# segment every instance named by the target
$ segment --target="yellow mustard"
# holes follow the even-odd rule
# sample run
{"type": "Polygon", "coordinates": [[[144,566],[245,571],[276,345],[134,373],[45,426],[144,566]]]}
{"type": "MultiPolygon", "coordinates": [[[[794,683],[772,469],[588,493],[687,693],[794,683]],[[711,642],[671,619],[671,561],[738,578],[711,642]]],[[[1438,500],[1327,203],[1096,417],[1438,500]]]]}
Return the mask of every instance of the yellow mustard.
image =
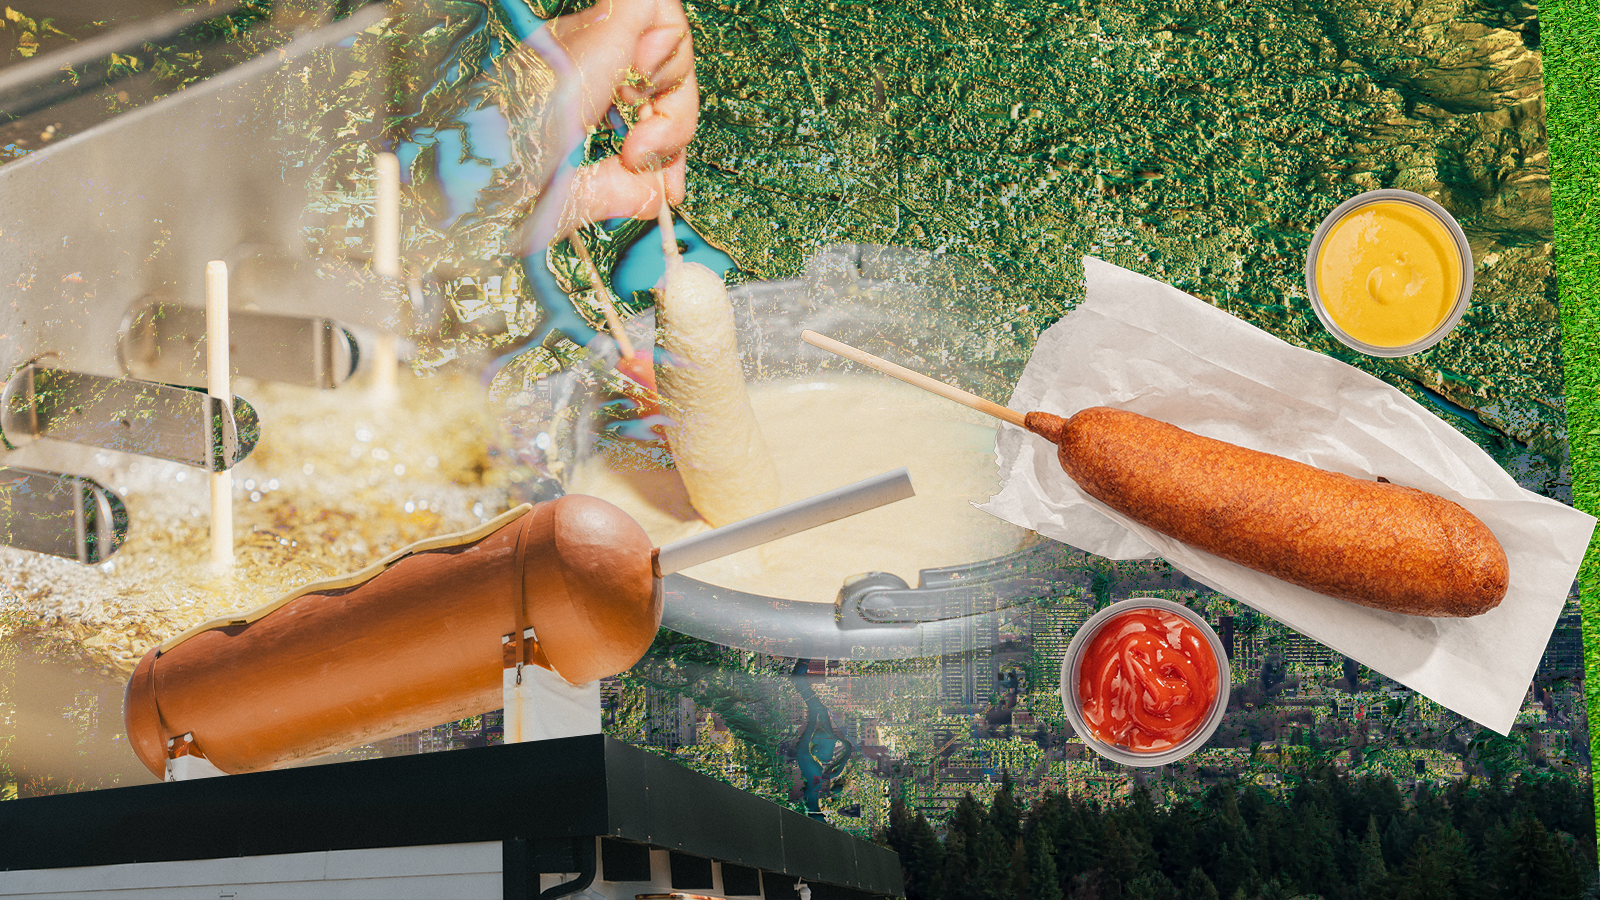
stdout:
{"type": "Polygon", "coordinates": [[[1316,260],[1316,286],[1326,313],[1350,337],[1376,347],[1394,348],[1407,346],[1427,336],[1450,315],[1462,283],[1460,253],[1446,225],[1424,208],[1402,201],[1378,201],[1355,209],[1339,220],[1325,235],[1316,260]]]}

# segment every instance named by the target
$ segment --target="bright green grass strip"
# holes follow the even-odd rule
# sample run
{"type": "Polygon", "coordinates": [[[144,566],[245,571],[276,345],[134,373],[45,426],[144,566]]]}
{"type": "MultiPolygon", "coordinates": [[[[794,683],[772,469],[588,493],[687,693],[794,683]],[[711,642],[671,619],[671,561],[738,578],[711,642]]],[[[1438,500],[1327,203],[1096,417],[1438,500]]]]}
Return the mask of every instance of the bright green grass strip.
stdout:
{"type": "MultiPolygon", "coordinates": [[[[1600,404],[1596,386],[1600,376],[1600,0],[1551,0],[1540,8],[1547,128],[1551,151],[1551,173],[1556,259],[1563,328],[1563,349],[1575,505],[1592,514],[1600,514],[1600,404]]],[[[1585,685],[1592,759],[1600,758],[1600,553],[1592,542],[1580,574],[1585,657],[1585,685]]]]}

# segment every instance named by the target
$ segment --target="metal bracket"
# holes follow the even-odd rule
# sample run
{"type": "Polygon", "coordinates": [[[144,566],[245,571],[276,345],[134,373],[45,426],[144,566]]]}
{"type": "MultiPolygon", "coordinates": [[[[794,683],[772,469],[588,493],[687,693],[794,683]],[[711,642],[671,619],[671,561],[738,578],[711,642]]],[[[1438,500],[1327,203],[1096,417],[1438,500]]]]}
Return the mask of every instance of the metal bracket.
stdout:
{"type": "MultiPolygon", "coordinates": [[[[230,358],[235,373],[246,377],[323,389],[338,387],[353,374],[360,358],[356,338],[347,327],[330,318],[281,315],[236,309],[230,313],[230,358]]],[[[135,378],[186,385],[205,384],[205,310],[172,303],[155,302],[138,306],[125,318],[117,348],[125,370],[135,378]]]]}
{"type": "Polygon", "coordinates": [[[41,367],[31,362],[19,368],[0,391],[0,442],[12,450],[41,438],[48,438],[172,461],[212,471],[224,471],[246,458],[260,437],[257,413],[242,397],[233,396],[231,406],[209,396],[203,389],[94,375],[41,367]]]}
{"type": "Polygon", "coordinates": [[[192,732],[168,740],[165,782],[183,781],[222,776],[229,774],[216,767],[200,752],[194,741],[194,736],[192,732]]]}
{"type": "Polygon", "coordinates": [[[75,560],[85,564],[98,564],[113,554],[125,540],[129,520],[124,504],[117,494],[88,478],[15,467],[0,467],[0,543],[16,548],[75,560]]]}

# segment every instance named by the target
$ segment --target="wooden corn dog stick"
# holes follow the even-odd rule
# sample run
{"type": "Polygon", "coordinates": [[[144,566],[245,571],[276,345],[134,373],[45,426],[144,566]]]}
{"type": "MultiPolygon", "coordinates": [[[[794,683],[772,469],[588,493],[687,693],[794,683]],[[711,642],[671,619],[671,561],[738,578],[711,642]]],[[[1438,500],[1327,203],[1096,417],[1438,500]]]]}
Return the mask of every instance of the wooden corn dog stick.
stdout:
{"type": "Polygon", "coordinates": [[[648,353],[642,359],[638,357],[634,346],[626,335],[625,327],[615,306],[611,301],[611,295],[578,232],[574,229],[568,241],[584,266],[585,270],[595,289],[595,296],[600,305],[609,330],[618,346],[619,356],[616,369],[637,385],[643,394],[633,398],[639,402],[638,415],[642,418],[659,414],[659,399],[656,395],[656,384],[653,362],[648,353]]]}
{"type": "MultiPolygon", "coordinates": [[[[656,181],[660,196],[657,214],[658,229],[661,235],[665,260],[669,271],[681,258],[677,247],[666,187],[664,165],[658,163],[655,169],[656,181]]],[[[647,103],[639,109],[639,121],[644,121],[654,117],[657,113],[652,103],[647,103]]]]}
{"type": "Polygon", "coordinates": [[[568,239],[570,245],[584,267],[586,274],[595,290],[596,300],[600,306],[610,332],[617,343],[623,359],[628,359],[634,357],[634,348],[625,333],[624,326],[605,286],[601,275],[589,254],[583,241],[575,228],[568,239]]]}
{"type": "Polygon", "coordinates": [[[669,268],[680,259],[666,187],[664,170],[656,170],[657,184],[661,197],[658,209],[658,229],[661,234],[664,255],[669,268]]]}
{"type": "Polygon", "coordinates": [[[1026,427],[1025,414],[997,404],[965,391],[893,363],[810,330],[804,330],[801,335],[803,340],[815,346],[872,368],[882,373],[1020,427],[1026,427]]]}

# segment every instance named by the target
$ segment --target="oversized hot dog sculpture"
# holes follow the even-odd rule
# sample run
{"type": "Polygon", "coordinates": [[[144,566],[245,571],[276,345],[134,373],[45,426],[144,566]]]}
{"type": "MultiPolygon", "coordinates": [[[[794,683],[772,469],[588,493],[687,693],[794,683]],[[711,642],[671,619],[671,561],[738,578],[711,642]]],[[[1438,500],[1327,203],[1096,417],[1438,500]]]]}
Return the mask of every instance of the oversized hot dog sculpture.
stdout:
{"type": "Polygon", "coordinates": [[[158,777],[164,771],[168,740],[189,733],[210,763],[228,773],[258,771],[501,707],[502,637],[534,628],[527,659],[577,684],[627,669],[642,656],[655,636],[661,613],[660,583],[652,570],[652,545],[642,528],[621,510],[597,498],[573,494],[535,507],[519,507],[470,532],[416,544],[348,577],[308,586],[247,614],[205,623],[146,653],[129,680],[124,717],[134,753],[158,777]]]}
{"type": "Polygon", "coordinates": [[[127,732],[138,759],[158,777],[165,771],[169,741],[187,734],[209,763],[228,774],[258,771],[500,708],[507,651],[577,685],[626,670],[642,657],[656,636],[662,613],[661,576],[913,495],[907,470],[900,469],[655,549],[642,528],[622,510],[598,498],[576,495],[512,510],[475,530],[419,542],[347,577],[308,585],[254,611],[201,624],[147,652],[129,680],[124,709],[127,732]],[[518,645],[501,639],[531,630],[534,636],[518,645]]]}
{"type": "Polygon", "coordinates": [[[1461,617],[1481,614],[1499,605],[1508,588],[1509,566],[1503,549],[1486,525],[1458,504],[1423,491],[1384,482],[1362,480],[1201,436],[1138,414],[1101,407],[1083,410],[1068,419],[1041,412],[1021,414],[810,331],[801,334],[807,342],[1027,429],[1055,443],[1062,468],[1087,493],[1132,520],[1219,557],[1328,596],[1374,608],[1415,615],[1461,617]]]}

